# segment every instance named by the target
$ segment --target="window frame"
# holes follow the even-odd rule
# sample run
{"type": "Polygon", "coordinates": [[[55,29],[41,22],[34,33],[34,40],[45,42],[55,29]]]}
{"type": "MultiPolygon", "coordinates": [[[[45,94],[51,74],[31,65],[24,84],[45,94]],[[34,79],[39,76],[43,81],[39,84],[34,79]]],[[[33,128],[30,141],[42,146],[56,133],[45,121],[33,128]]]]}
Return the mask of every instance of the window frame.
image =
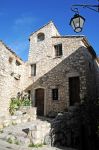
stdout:
{"type": "Polygon", "coordinates": [[[36,76],[36,67],[37,69],[36,63],[32,64],[31,65],[31,76],[36,76]]]}
{"type": "Polygon", "coordinates": [[[52,91],[52,100],[54,101],[58,101],[59,99],[59,89],[57,88],[53,88],[52,91]]]}
{"type": "Polygon", "coordinates": [[[56,59],[58,57],[62,57],[63,53],[62,47],[62,43],[58,43],[54,45],[55,55],[56,59]]]}

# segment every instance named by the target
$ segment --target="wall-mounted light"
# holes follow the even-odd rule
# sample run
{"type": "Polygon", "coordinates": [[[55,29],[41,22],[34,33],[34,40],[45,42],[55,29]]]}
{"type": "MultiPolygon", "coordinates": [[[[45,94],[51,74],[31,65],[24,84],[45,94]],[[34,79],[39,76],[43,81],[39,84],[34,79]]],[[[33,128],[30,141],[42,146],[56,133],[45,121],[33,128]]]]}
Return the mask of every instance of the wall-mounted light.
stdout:
{"type": "Polygon", "coordinates": [[[71,26],[76,33],[77,31],[77,33],[82,31],[85,20],[85,18],[80,15],[79,14],[78,9],[76,8],[73,10],[72,8],[72,11],[76,12],[75,13],[75,15],[71,18],[70,23],[71,26]]]}
{"type": "Polygon", "coordinates": [[[82,31],[85,20],[85,18],[80,15],[79,16],[78,8],[75,8],[76,7],[81,7],[90,9],[94,11],[99,12],[99,0],[98,1],[98,5],[88,5],[84,4],[78,5],[79,4],[75,5],[72,5],[72,9],[71,10],[75,12],[75,15],[71,18],[70,23],[71,26],[76,33],[77,31],[77,33],[82,31]],[[74,10],[73,8],[74,7],[74,10]]]}

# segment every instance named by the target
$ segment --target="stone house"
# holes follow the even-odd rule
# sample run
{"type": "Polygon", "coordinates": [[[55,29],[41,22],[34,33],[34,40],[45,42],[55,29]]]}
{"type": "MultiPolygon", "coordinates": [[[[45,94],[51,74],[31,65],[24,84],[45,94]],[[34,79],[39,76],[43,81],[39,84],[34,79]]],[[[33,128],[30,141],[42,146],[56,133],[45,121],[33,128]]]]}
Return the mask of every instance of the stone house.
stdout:
{"type": "Polygon", "coordinates": [[[52,21],[47,24],[38,30],[31,34],[29,39],[30,43],[30,46],[28,60],[27,62],[23,62],[14,52],[7,47],[4,43],[0,42],[0,58],[1,56],[0,63],[0,94],[1,98],[0,105],[0,110],[3,112],[7,112],[9,104],[9,99],[14,96],[19,92],[23,91],[31,93],[31,97],[32,105],[37,108],[38,115],[48,115],[54,112],[57,113],[66,110],[70,105],[74,105],[76,103],[81,103],[85,97],[96,98],[94,97],[99,97],[99,62],[95,52],[91,45],[89,43],[85,36],[69,35],[71,36],[61,36],[53,22],[52,21]],[[14,58],[10,61],[10,58],[14,58]]]}

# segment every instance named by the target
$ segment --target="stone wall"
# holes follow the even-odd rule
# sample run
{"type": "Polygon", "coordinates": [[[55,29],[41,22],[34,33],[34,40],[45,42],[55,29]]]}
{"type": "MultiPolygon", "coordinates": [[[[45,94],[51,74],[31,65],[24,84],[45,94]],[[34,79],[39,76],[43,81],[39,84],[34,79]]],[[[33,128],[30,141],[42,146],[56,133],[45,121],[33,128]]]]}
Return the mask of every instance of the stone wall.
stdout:
{"type": "Polygon", "coordinates": [[[35,107],[25,106],[23,108],[22,106],[19,110],[15,111],[14,115],[7,117],[9,116],[5,116],[5,114],[1,116],[0,117],[0,131],[4,129],[2,128],[6,128],[5,127],[18,124],[25,123],[29,122],[34,121],[37,119],[36,108],[35,107]]]}
{"type": "Polygon", "coordinates": [[[97,93],[97,84],[96,86],[97,81],[98,81],[96,76],[98,75],[96,75],[97,73],[96,67],[97,69],[99,69],[96,63],[94,58],[89,54],[91,53],[86,52],[86,50],[84,50],[84,53],[88,54],[87,55],[87,59],[85,56],[86,62],[86,76],[87,90],[86,88],[87,92],[86,90],[87,94],[86,96],[93,99],[96,98],[97,94],[96,91],[97,93]]]}
{"type": "Polygon", "coordinates": [[[84,58],[82,53],[82,49],[83,48],[79,49],[74,53],[68,57],[63,60],[63,61],[56,65],[56,67],[55,67],[48,72],[35,82],[32,87],[32,91],[33,91],[37,88],[42,87],[40,88],[45,88],[45,103],[44,101],[46,111],[46,115],[53,111],[58,112],[60,112],[64,110],[70,105],[69,102],[69,77],[79,77],[80,79],[80,98],[83,99],[85,97],[86,93],[86,67],[84,58]],[[54,88],[58,88],[59,90],[59,99],[57,101],[53,101],[52,98],[52,89],[54,88]]]}
{"type": "Polygon", "coordinates": [[[23,63],[21,59],[20,59],[9,49],[1,42],[0,43],[0,111],[5,113],[5,115],[8,111],[9,101],[10,98],[15,96],[16,94],[20,89],[19,83],[20,79],[20,66],[22,65],[18,66],[16,64],[16,59],[21,64],[23,63]]]}
{"type": "Polygon", "coordinates": [[[29,64],[33,64],[36,63],[36,76],[32,77],[34,82],[49,71],[54,68],[58,64],[73,53],[74,52],[80,47],[82,46],[81,39],[82,41],[83,36],[71,36],[61,37],[58,32],[53,23],[51,21],[50,23],[39,30],[30,36],[30,47],[28,61],[29,64]],[[61,43],[62,43],[63,54],[62,57],[58,58],[55,57],[55,52],[54,45],[61,43]],[[45,35],[45,40],[40,42],[37,42],[37,37],[38,33],[44,33],[45,35]]]}
{"type": "MultiPolygon", "coordinates": [[[[86,91],[87,95],[86,96],[90,99],[92,98],[93,99],[97,97],[99,97],[99,63],[98,63],[96,58],[91,54],[90,54],[88,50],[87,51],[85,46],[83,49],[83,53],[86,65],[86,91]]],[[[88,48],[89,50],[89,47],[88,48]]]]}
{"type": "Polygon", "coordinates": [[[97,88],[96,94],[99,99],[99,60],[95,60],[94,64],[95,63],[96,76],[96,90],[97,88]]]}
{"type": "Polygon", "coordinates": [[[94,101],[92,102],[90,98],[89,103],[88,101],[86,106],[86,102],[80,105],[71,106],[69,107],[67,112],[61,113],[59,113],[55,119],[52,122],[51,134],[52,144],[57,146],[62,145],[68,147],[77,148],[75,149],[84,150],[98,150],[99,148],[98,140],[99,141],[96,130],[96,125],[98,114],[98,108],[94,102],[94,101]]]}
{"type": "Polygon", "coordinates": [[[31,83],[32,81],[33,80],[29,79],[29,69],[28,64],[23,62],[14,52],[10,49],[1,41],[0,42],[0,106],[1,116],[3,112],[3,114],[8,115],[9,111],[9,106],[10,98],[15,97],[16,97],[17,93],[22,91],[28,87],[31,83]]]}
{"type": "Polygon", "coordinates": [[[48,58],[52,55],[52,52],[50,50],[52,46],[52,42],[51,37],[54,36],[58,36],[60,35],[58,31],[54,25],[53,22],[49,22],[48,24],[44,26],[36,32],[35,31],[32,35],[31,33],[30,39],[30,43],[29,58],[28,56],[29,63],[38,63],[36,62],[40,61],[45,58],[47,59],[48,58]],[[44,41],[40,42],[37,42],[37,37],[38,33],[44,33],[45,37],[44,41]]]}
{"type": "Polygon", "coordinates": [[[22,65],[21,66],[20,72],[21,76],[20,83],[21,91],[27,91],[31,89],[31,85],[33,84],[33,78],[31,76],[31,71],[30,64],[27,62],[26,62],[22,65]]]}
{"type": "Polygon", "coordinates": [[[81,116],[80,112],[81,114],[80,107],[78,106],[71,106],[68,111],[63,113],[59,113],[56,118],[52,121],[51,128],[51,135],[52,145],[54,145],[58,147],[59,146],[63,146],[70,147],[78,149],[80,148],[80,144],[81,144],[80,140],[80,136],[81,120],[81,116]]]}

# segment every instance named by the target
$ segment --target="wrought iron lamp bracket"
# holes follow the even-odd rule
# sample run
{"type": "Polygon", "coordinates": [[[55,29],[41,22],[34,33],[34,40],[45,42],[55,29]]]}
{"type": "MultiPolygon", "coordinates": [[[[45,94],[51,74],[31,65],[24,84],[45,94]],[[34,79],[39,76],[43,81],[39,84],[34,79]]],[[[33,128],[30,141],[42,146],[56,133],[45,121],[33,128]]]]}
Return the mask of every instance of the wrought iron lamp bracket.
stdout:
{"type": "Polygon", "coordinates": [[[73,8],[72,6],[71,10],[77,14],[79,14],[78,8],[73,8]]]}
{"type": "Polygon", "coordinates": [[[78,7],[87,8],[97,12],[99,12],[99,0],[98,1],[98,5],[92,5],[82,4],[72,5],[72,11],[73,10],[78,9],[79,8],[75,8],[73,9],[73,7],[78,7]]]}

